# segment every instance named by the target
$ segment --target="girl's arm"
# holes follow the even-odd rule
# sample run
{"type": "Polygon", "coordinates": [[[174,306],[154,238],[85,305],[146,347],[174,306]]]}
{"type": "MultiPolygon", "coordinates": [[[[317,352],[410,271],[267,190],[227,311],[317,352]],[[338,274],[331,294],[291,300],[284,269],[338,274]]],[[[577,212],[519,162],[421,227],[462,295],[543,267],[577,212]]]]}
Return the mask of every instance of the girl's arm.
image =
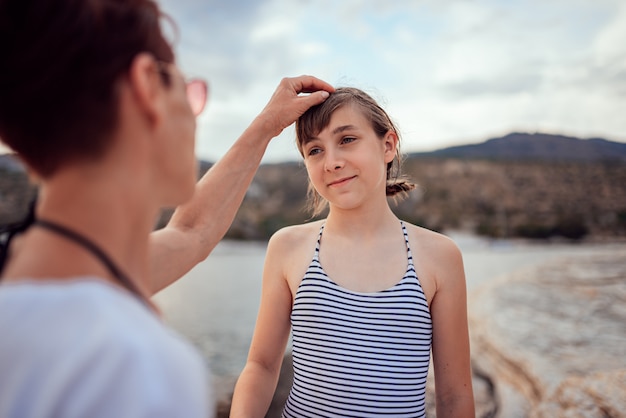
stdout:
{"type": "Polygon", "coordinates": [[[290,331],[290,317],[292,305],[292,295],[286,280],[284,272],[284,261],[290,258],[290,246],[281,236],[280,231],[269,240],[265,263],[260,307],[247,361],[235,387],[230,414],[230,418],[239,418],[264,417],[269,407],[276,388],[283,358],[290,331]]]}
{"type": "Polygon", "coordinates": [[[323,102],[330,92],[334,90],[332,86],[312,76],[301,76],[282,80],[266,106],[228,151],[203,177],[197,184],[194,196],[190,201],[178,207],[166,227],[151,234],[150,241],[151,282],[147,286],[154,294],[178,279],[198,263],[205,259],[226,233],[232,222],[259,165],[270,140],[291,124],[310,107],[323,102]],[[313,92],[309,95],[299,95],[304,92],[313,92]]]}
{"type": "Polygon", "coordinates": [[[461,254],[457,246],[448,238],[442,237],[441,242],[436,245],[435,256],[433,261],[437,267],[435,280],[437,288],[431,303],[431,313],[433,325],[433,343],[432,347],[436,389],[436,409],[438,418],[455,417],[453,418],[475,417],[468,329],[465,274],[461,254]]]}

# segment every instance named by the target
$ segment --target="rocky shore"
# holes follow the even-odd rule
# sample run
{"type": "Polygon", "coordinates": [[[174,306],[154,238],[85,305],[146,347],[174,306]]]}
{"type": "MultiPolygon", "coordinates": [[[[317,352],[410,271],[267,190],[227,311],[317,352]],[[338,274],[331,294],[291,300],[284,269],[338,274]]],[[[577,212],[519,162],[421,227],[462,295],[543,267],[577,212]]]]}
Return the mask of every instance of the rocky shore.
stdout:
{"type": "Polygon", "coordinates": [[[622,246],[604,254],[590,256],[566,258],[530,268],[485,285],[471,294],[470,327],[474,371],[489,381],[495,406],[495,417],[515,418],[520,417],[545,418],[562,417],[613,418],[626,417],[626,248],[622,246]]]}
{"type": "MultiPolygon", "coordinates": [[[[550,261],[500,278],[478,288],[469,295],[470,330],[476,406],[476,417],[487,418],[619,418],[626,417],[626,246],[622,245],[602,254],[572,257],[550,261]]],[[[291,359],[288,354],[284,360],[278,387],[267,417],[279,417],[291,383],[291,359]]],[[[222,388],[218,409],[218,417],[228,417],[233,381],[222,388]]],[[[427,392],[428,417],[434,417],[434,380],[431,375],[427,392]]]]}

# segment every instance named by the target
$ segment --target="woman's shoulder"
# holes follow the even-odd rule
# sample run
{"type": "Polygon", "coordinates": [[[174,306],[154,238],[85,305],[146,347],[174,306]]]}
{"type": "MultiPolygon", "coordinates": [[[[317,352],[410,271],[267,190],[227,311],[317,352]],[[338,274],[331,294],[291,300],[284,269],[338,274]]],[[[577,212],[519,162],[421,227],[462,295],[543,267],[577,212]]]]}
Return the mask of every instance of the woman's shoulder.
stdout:
{"type": "Polygon", "coordinates": [[[0,290],[0,330],[3,336],[3,355],[0,362],[6,381],[24,381],[23,376],[37,377],[28,386],[28,393],[38,402],[44,402],[46,390],[53,384],[61,400],[58,405],[90,407],[89,400],[104,396],[111,401],[111,407],[105,411],[83,411],[82,416],[90,416],[96,412],[103,412],[95,415],[126,416],[132,408],[160,407],[162,411],[175,410],[204,411],[206,403],[204,360],[192,345],[170,329],[132,295],[97,277],[86,277],[65,281],[27,281],[3,286],[0,290]],[[167,403],[154,397],[155,390],[168,394],[167,403]],[[134,403],[130,402],[127,394],[133,392],[134,403]],[[147,384],[137,386],[138,380],[147,384]]]}
{"type": "Polygon", "coordinates": [[[171,333],[155,315],[134,296],[101,278],[87,276],[70,280],[26,281],[5,286],[0,295],[1,304],[0,329],[6,332],[16,330],[13,341],[16,345],[19,339],[28,345],[29,338],[39,341],[49,341],[45,348],[51,352],[54,348],[61,351],[73,348],[70,342],[82,339],[90,341],[90,347],[106,347],[108,351],[124,349],[128,351],[139,350],[150,351],[152,346],[163,344],[163,340],[170,340],[171,333]],[[10,323],[1,319],[6,318],[18,318],[21,324],[19,327],[9,327],[10,323]],[[65,335],[63,339],[54,336],[65,335]]]}

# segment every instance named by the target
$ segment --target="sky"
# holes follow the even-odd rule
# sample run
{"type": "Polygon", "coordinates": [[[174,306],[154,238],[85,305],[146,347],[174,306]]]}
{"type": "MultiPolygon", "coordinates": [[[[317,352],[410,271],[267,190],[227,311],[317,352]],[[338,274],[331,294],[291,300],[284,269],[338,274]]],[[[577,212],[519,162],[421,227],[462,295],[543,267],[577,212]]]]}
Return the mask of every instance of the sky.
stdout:
{"type": "MultiPolygon", "coordinates": [[[[317,76],[336,86],[360,87],[378,100],[389,113],[401,132],[403,152],[428,151],[454,145],[476,143],[512,132],[541,132],[581,137],[600,137],[626,143],[626,0],[228,0],[156,0],[175,22],[178,34],[173,35],[178,64],[186,75],[206,78],[210,86],[209,104],[198,120],[196,155],[210,162],[220,158],[266,104],[282,77],[306,74],[317,76]]],[[[294,145],[293,126],[271,142],[263,162],[275,162],[301,159],[294,145]]]]}
{"type": "MultiPolygon", "coordinates": [[[[354,86],[367,91],[383,105],[401,131],[403,152],[427,151],[460,144],[476,143],[512,132],[542,132],[580,137],[600,137],[626,143],[626,2],[622,0],[374,0],[256,0],[223,1],[209,0],[160,0],[161,7],[174,18],[179,32],[175,46],[180,67],[189,75],[206,77],[210,84],[209,106],[199,118],[197,156],[211,161],[219,158],[262,109],[282,77],[310,73],[336,86],[354,86]]],[[[293,128],[289,128],[269,145],[264,161],[271,162],[300,159],[294,144],[293,128]]]]}

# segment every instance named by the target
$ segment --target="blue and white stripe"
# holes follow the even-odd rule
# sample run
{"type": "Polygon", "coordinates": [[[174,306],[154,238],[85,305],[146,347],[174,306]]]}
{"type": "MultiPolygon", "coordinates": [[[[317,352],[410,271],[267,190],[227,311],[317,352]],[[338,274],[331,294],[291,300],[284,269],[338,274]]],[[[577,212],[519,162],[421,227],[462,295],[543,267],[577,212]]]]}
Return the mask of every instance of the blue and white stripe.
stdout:
{"type": "Polygon", "coordinates": [[[432,338],[432,324],[427,302],[415,271],[406,228],[402,222],[402,227],[407,247],[408,266],[404,277],[393,287],[377,293],[363,293],[351,291],[341,287],[328,278],[319,261],[319,251],[323,225],[321,229],[313,259],[297,291],[292,312],[294,382],[283,412],[285,418],[322,417],[425,417],[425,388],[428,371],[432,338]]]}

